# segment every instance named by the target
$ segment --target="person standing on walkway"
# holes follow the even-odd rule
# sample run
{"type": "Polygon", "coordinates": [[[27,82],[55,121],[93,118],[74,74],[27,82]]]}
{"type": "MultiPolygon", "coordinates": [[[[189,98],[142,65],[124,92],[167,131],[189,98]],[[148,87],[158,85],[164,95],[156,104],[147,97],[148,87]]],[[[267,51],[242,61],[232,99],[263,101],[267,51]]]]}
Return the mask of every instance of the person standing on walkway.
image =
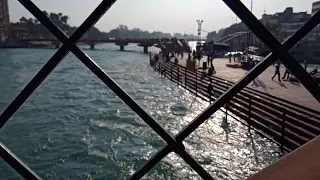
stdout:
{"type": "Polygon", "coordinates": [[[209,56],[211,56],[210,59],[209,63],[210,61],[210,67],[214,69],[213,62],[214,57],[215,59],[215,51],[212,51],[212,54],[209,56]]]}
{"type": "Polygon", "coordinates": [[[231,63],[231,60],[232,56],[231,52],[229,52],[229,63],[231,63]]]}
{"type": "Polygon", "coordinates": [[[277,63],[275,67],[275,73],[272,78],[272,81],[277,74],[278,76],[278,81],[281,82],[280,77],[280,63],[277,63]]]}
{"type": "Polygon", "coordinates": [[[177,57],[175,57],[174,62],[176,64],[178,64],[178,60],[177,57]]]}
{"type": "Polygon", "coordinates": [[[289,80],[289,77],[291,73],[290,72],[287,68],[286,68],[285,72],[282,78],[283,79],[289,80]],[[287,76],[287,77],[286,78],[286,76],[287,76]]]}
{"type": "Polygon", "coordinates": [[[304,62],[304,68],[307,72],[307,66],[308,64],[306,59],[304,62]]]}
{"type": "Polygon", "coordinates": [[[193,50],[192,55],[194,62],[196,59],[196,52],[197,51],[193,50]]]}
{"type": "Polygon", "coordinates": [[[209,54],[207,57],[207,60],[208,68],[210,63],[211,58],[209,54]]]}

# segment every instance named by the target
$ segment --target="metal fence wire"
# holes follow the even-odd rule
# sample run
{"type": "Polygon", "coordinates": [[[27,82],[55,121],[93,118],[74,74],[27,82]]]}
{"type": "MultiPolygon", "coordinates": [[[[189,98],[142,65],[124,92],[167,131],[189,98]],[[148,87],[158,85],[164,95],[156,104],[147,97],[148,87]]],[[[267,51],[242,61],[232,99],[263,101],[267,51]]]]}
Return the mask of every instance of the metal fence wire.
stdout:
{"type": "MultiPolygon", "coordinates": [[[[88,56],[76,45],[79,40],[105,13],[114,3],[117,0],[103,0],[93,12],[74,33],[71,37],[67,37],[31,0],[19,0],[19,2],[51,32],[55,37],[64,44],[52,57],[11,103],[0,116],[0,129],[20,107],[61,61],[71,51],[83,63],[115,93],[160,136],[166,141],[167,145],[162,148],[143,166],[132,175],[129,179],[139,179],[143,176],[170,152],[175,152],[199,174],[204,179],[214,179],[185,149],[182,141],[187,137],[215,112],[226,103],[230,101],[238,92],[245,87],[269,66],[278,58],[307,89],[320,103],[320,86],[312,78],[287,51],[291,48],[317,25],[320,23],[320,12],[318,12],[293,35],[281,44],[275,38],[261,23],[244,5],[240,0],[223,0],[230,8],[272,52],[242,79],[231,87],[212,104],[198,116],[179,133],[174,138],[170,135],[146,112],[107,74],[88,56]]],[[[27,166],[7,148],[0,142],[0,156],[25,179],[42,179],[27,166]]]]}

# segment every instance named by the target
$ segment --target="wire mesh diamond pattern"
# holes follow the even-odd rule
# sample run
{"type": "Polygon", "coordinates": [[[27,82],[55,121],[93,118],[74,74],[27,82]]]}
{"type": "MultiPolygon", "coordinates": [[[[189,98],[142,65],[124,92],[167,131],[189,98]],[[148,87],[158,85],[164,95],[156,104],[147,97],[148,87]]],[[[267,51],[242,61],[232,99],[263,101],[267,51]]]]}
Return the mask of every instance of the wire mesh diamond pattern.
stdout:
{"type": "MultiPolygon", "coordinates": [[[[316,26],[320,23],[320,12],[317,13],[307,22],[293,35],[281,44],[270,33],[243,4],[240,0],[223,0],[253,32],[272,52],[243,78],[236,84],[230,88],[180,132],[174,137],[171,136],[146,112],[110,77],[88,56],[79,48],[76,44],[80,39],[105,13],[114,3],[117,0],[103,0],[93,12],[75,32],[70,38],[65,35],[31,0],[19,0],[20,3],[32,14],[59,40],[64,44],[52,57],[4,111],[0,116],[0,126],[1,128],[54,69],[70,51],[83,63],[102,81],[115,93],[163,139],[166,141],[167,145],[159,150],[148,162],[132,175],[130,179],[139,179],[142,177],[160,161],[171,152],[175,152],[199,174],[204,179],[213,179],[211,175],[186,151],[182,142],[186,138],[214,113],[261,73],[279,57],[282,62],[298,79],[316,99],[320,103],[320,87],[300,65],[287,51],[293,46],[316,26]]],[[[0,142],[0,156],[25,179],[42,179],[27,166],[7,148],[0,142]]]]}

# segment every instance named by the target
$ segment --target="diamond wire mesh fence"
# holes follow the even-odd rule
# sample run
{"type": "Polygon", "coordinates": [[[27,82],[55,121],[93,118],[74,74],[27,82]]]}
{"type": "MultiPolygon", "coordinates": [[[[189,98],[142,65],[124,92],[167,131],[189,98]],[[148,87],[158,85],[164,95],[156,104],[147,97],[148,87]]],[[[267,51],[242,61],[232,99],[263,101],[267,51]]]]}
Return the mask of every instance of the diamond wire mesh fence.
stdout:
{"type": "MultiPolygon", "coordinates": [[[[291,55],[287,52],[293,46],[316,26],[320,23],[320,13],[318,12],[293,35],[281,44],[275,38],[247,8],[243,4],[240,0],[223,0],[229,7],[266,46],[271,50],[270,54],[237,83],[230,88],[179,133],[174,138],[167,132],[146,112],[107,74],[89,57],[79,48],[76,44],[81,38],[105,13],[114,3],[117,0],[103,0],[93,12],[75,32],[71,37],[66,36],[31,0],[19,0],[19,2],[49,30],[63,45],[53,56],[11,103],[0,116],[0,127],[4,127],[3,126],[45,79],[70,51],[98,77],[103,82],[115,93],[162,138],[166,141],[167,145],[159,150],[148,162],[132,175],[130,179],[140,179],[160,161],[171,152],[175,152],[188,164],[204,179],[213,179],[211,175],[185,150],[183,143],[184,139],[186,138],[214,113],[261,73],[277,59],[279,59],[320,103],[320,87],[291,55]]],[[[0,142],[0,156],[14,169],[22,176],[26,179],[42,179],[27,166],[4,145],[0,142]]]]}

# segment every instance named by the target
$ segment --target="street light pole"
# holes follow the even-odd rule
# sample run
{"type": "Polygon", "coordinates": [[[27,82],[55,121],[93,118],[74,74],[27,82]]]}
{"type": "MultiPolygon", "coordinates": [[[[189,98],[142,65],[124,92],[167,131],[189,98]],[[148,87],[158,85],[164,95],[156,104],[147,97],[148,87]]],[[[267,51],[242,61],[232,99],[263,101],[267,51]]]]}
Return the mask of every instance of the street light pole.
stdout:
{"type": "MultiPolygon", "coordinates": [[[[250,29],[248,27],[247,30],[247,39],[248,51],[251,49],[248,47],[252,46],[252,34],[250,29]]],[[[253,0],[251,0],[251,3],[250,10],[252,14],[253,3],[253,0]]]]}
{"type": "Polygon", "coordinates": [[[201,28],[203,21],[204,20],[196,20],[196,21],[198,24],[198,41],[201,45],[201,28]]]}
{"type": "MultiPolygon", "coordinates": [[[[253,46],[251,45],[253,45],[252,42],[252,34],[250,29],[250,35],[249,33],[250,37],[249,35],[250,39],[249,37],[250,40],[249,45],[253,46]]],[[[251,0],[251,5],[250,10],[252,14],[253,4],[253,0],[251,0]]]]}

